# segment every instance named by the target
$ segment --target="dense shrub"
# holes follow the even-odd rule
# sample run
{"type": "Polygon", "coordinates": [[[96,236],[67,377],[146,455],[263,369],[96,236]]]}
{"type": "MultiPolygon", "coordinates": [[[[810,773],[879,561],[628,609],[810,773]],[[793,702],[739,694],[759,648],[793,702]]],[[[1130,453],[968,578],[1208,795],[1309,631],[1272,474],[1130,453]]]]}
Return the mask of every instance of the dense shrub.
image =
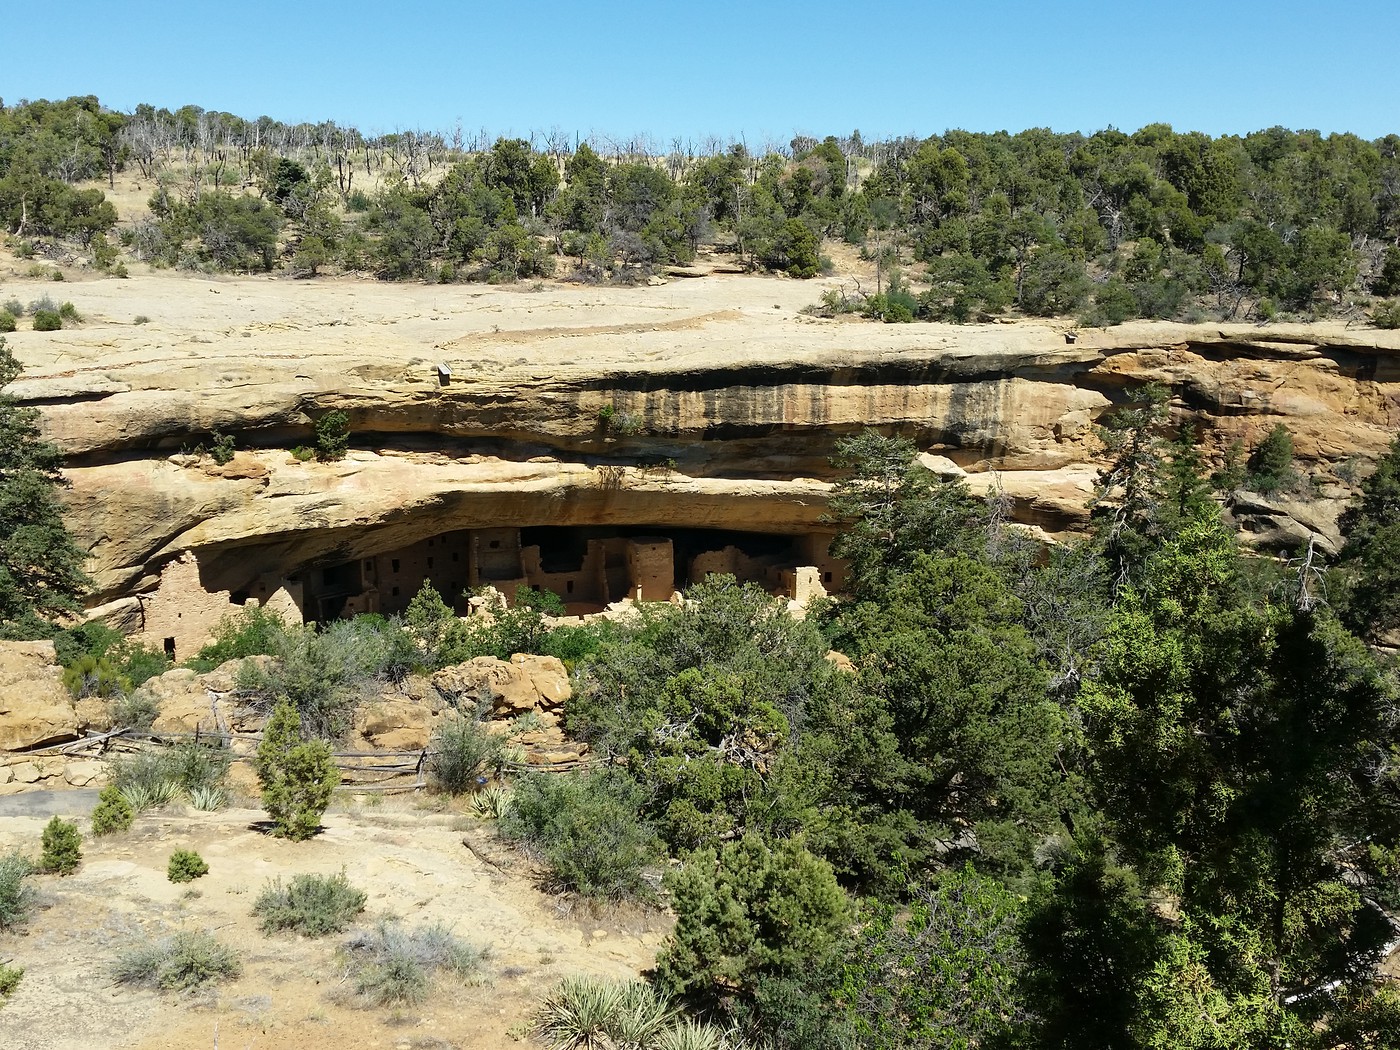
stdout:
{"type": "MultiPolygon", "coordinates": [[[[54,637],[56,656],[65,669],[64,681],[74,696],[101,696],[115,700],[170,668],[170,662],[163,653],[128,640],[120,632],[93,620],[59,632],[54,637]]],[[[134,723],[118,722],[124,726],[134,723]]]]}
{"type": "Polygon", "coordinates": [[[343,411],[333,410],[318,418],[315,424],[315,444],[317,460],[323,462],[337,461],[343,458],[348,448],[350,431],[349,418],[343,411]]]}
{"type": "Polygon", "coordinates": [[[319,830],[319,821],[329,804],[334,789],[340,780],[329,746],[323,741],[301,741],[301,718],[286,700],[278,703],[264,730],[263,739],[258,748],[256,763],[257,774],[262,788],[262,802],[273,824],[272,834],[298,841],[311,837],[319,830]]]}
{"type": "Polygon", "coordinates": [[[19,985],[25,971],[20,967],[0,963],[0,1001],[12,995],[19,985]]]}
{"type": "Polygon", "coordinates": [[[81,837],[76,824],[54,816],[45,827],[42,837],[42,851],[39,867],[44,871],[66,876],[75,872],[82,858],[81,837]]]}
{"type": "Polygon", "coordinates": [[[91,817],[91,829],[94,837],[100,837],[112,833],[129,829],[134,821],[134,810],[115,784],[110,784],[101,790],[98,802],[91,817]]]}
{"type": "Polygon", "coordinates": [[[62,319],[58,311],[43,309],[34,312],[32,323],[33,330],[42,332],[55,331],[62,329],[62,319]]]}
{"type": "Polygon", "coordinates": [[[1247,463],[1247,485],[1257,492],[1268,494],[1289,486],[1297,479],[1293,467],[1293,443],[1291,433],[1285,424],[1276,424],[1252,452],[1247,463]]]}
{"type": "Polygon", "coordinates": [[[652,825],[641,816],[644,794],[639,786],[619,770],[605,770],[589,774],[531,774],[520,781],[500,822],[501,836],[518,843],[550,865],[556,887],[586,896],[614,899],[651,897],[652,891],[642,873],[663,856],[662,844],[652,825]]]}
{"type": "Polygon", "coordinates": [[[136,810],[167,803],[182,794],[191,798],[197,792],[221,790],[232,762],[232,754],[229,748],[220,742],[209,743],[201,740],[189,740],[168,748],[152,748],[116,758],[112,763],[112,781],[136,810]]]}
{"type": "Polygon", "coordinates": [[[17,327],[17,320],[15,315],[7,310],[0,310],[0,334],[15,332],[17,327]]]}
{"type": "Polygon", "coordinates": [[[167,879],[174,884],[192,881],[207,874],[210,867],[197,852],[192,850],[177,849],[170,856],[167,868],[167,879]]]}
{"type": "Polygon", "coordinates": [[[351,885],[342,871],[336,875],[298,874],[285,886],[280,877],[268,883],[260,894],[253,908],[253,915],[260,919],[260,927],[265,934],[288,930],[310,937],[322,936],[345,929],[353,918],[363,912],[367,899],[366,894],[351,885]]]}
{"type": "Polygon", "coordinates": [[[840,944],[848,923],[847,905],[830,866],[807,852],[797,840],[787,840],[770,847],[756,837],[748,836],[719,850],[696,850],[682,868],[666,877],[678,923],[657,960],[657,980],[664,990],[699,1004],[717,1004],[733,987],[754,988],[761,978],[801,978],[824,963],[840,944]]]}
{"type": "Polygon", "coordinates": [[[212,981],[236,978],[241,972],[241,965],[235,952],[207,932],[183,931],[161,941],[139,945],[122,953],[113,964],[112,974],[116,983],[139,985],[165,990],[181,990],[195,988],[212,981]]]}
{"type": "Polygon", "coordinates": [[[31,891],[25,881],[34,869],[29,859],[14,849],[0,856],[0,931],[9,930],[23,922],[28,916],[31,900],[31,891]]]}
{"type": "Polygon", "coordinates": [[[446,926],[434,925],[410,932],[395,923],[381,922],[376,928],[355,933],[346,943],[345,951],[350,961],[356,993],[366,1004],[378,1007],[412,1005],[423,1001],[429,993],[434,975],[443,972],[468,979],[477,973],[486,953],[459,939],[446,926]]]}
{"type": "Polygon", "coordinates": [[[454,796],[474,790],[478,785],[478,778],[499,761],[503,748],[503,738],[489,732],[479,719],[468,714],[458,713],[444,721],[432,736],[429,772],[440,789],[454,796]]]}
{"type": "Polygon", "coordinates": [[[237,613],[225,617],[214,631],[214,640],[202,648],[186,665],[200,673],[207,673],[225,662],[250,656],[274,653],[275,638],[285,626],[276,614],[258,606],[249,604],[237,613]]]}

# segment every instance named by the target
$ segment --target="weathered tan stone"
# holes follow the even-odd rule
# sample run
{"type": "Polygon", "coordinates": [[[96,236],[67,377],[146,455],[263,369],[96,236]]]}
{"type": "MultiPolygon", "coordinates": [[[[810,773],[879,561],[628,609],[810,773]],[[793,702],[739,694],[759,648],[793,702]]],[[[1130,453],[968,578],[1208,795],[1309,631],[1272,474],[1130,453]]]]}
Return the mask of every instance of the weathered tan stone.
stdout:
{"type": "Polygon", "coordinates": [[[420,750],[428,745],[435,722],[433,713],[427,705],[405,698],[383,698],[359,708],[356,714],[355,728],[361,737],[373,747],[389,750],[420,750]]]}
{"type": "Polygon", "coordinates": [[[830,650],[825,655],[825,659],[829,662],[837,669],[846,673],[855,673],[857,670],[852,660],[845,654],[835,650],[830,650]]]}
{"type": "Polygon", "coordinates": [[[212,731],[219,727],[208,687],[196,672],[187,668],[175,668],[149,681],[141,688],[159,705],[159,713],[152,725],[153,732],[183,733],[201,730],[212,731]]]}
{"type": "Polygon", "coordinates": [[[88,759],[74,759],[67,762],[64,767],[63,777],[68,784],[75,787],[84,787],[106,780],[106,765],[100,761],[88,759]]]}
{"type": "Polygon", "coordinates": [[[47,775],[47,770],[34,762],[22,762],[11,767],[15,782],[26,785],[31,785],[37,783],[47,775]]]}
{"type": "Polygon", "coordinates": [[[55,662],[55,650],[52,641],[0,642],[0,750],[23,750],[74,739],[79,735],[79,720],[70,694],[62,682],[62,672],[55,662]]]}
{"type": "Polygon", "coordinates": [[[442,697],[450,701],[478,701],[485,704],[492,717],[509,717],[531,711],[555,709],[570,697],[571,689],[562,662],[556,658],[516,654],[509,663],[490,657],[479,657],[465,663],[439,670],[432,678],[432,685],[442,697]]]}
{"type": "MultiPolygon", "coordinates": [[[[186,654],[254,577],[275,582],[309,566],[396,550],[447,531],[531,524],[724,528],[798,535],[819,529],[833,473],[828,461],[835,439],[868,425],[909,435],[941,473],[1025,475],[1013,496],[1012,518],[1056,536],[1084,522],[1079,485],[1053,481],[1051,471],[1092,472],[1099,445],[1093,428],[1130,388],[1157,378],[1179,393],[1172,412],[1201,426],[1208,451],[1258,440],[1277,421],[1290,426],[1298,455],[1312,465],[1377,456],[1400,424],[1400,335],[1338,324],[1282,325],[1136,323],[1080,333],[1068,346],[1063,323],[886,325],[801,318],[798,311],[834,284],[753,277],[680,281],[643,291],[551,286],[526,302],[510,291],[488,289],[466,297],[402,285],[226,281],[224,296],[190,295],[186,278],[157,274],[130,288],[93,281],[85,292],[94,317],[144,309],[161,318],[166,336],[154,343],[144,328],[99,323],[23,347],[26,371],[12,390],[42,409],[46,432],[74,456],[69,522],[89,549],[102,601],[143,593],[142,636],[186,654]],[[332,407],[348,412],[353,430],[380,436],[383,447],[331,464],[299,463],[280,452],[243,451],[228,465],[143,451],[200,440],[215,428],[270,444],[309,439],[312,420],[332,407]],[[636,439],[600,430],[599,411],[609,407],[644,422],[636,439]],[[464,441],[529,450],[495,457],[420,450],[464,441]],[[656,454],[676,467],[596,465],[656,454]],[[449,364],[454,379],[442,386],[433,362],[449,364]],[[195,552],[198,572],[179,557],[195,552]]],[[[292,612],[296,596],[287,588],[278,606],[292,612]]]]}

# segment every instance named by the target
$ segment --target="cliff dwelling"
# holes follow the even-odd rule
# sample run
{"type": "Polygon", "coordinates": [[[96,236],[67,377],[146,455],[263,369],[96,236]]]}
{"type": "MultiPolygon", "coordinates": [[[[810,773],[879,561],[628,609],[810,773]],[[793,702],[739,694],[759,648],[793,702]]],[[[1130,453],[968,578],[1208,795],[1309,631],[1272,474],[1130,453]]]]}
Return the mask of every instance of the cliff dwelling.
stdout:
{"type": "Polygon", "coordinates": [[[526,526],[453,530],[348,560],[311,566],[292,573],[263,572],[236,590],[211,589],[195,553],[187,552],[163,568],[157,589],[142,598],[140,639],[182,659],[198,649],[225,615],[251,603],[275,610],[285,618],[322,623],[366,613],[403,614],[423,585],[430,583],[461,616],[470,613],[469,595],[490,586],[512,603],[519,589],[528,587],[556,593],[571,616],[595,613],[620,600],[667,601],[677,591],[712,574],[731,574],[741,582],[758,584],[772,594],[805,604],[843,586],[844,565],[829,553],[831,532],[779,535],[718,529],[605,526],[526,526]]]}

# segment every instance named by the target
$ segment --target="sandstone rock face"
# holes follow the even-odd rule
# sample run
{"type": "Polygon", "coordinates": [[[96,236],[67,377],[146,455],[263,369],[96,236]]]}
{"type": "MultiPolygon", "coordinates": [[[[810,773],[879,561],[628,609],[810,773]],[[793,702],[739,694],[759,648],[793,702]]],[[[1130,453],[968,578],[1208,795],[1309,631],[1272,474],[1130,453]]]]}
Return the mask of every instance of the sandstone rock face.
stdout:
{"type": "Polygon", "coordinates": [[[74,739],[79,735],[79,719],[69,692],[62,683],[61,670],[56,666],[54,647],[51,641],[0,642],[0,750],[24,750],[74,739]]]}
{"type": "MultiPolygon", "coordinates": [[[[1376,457],[1400,425],[1400,334],[1340,326],[1139,323],[1083,332],[1069,345],[1062,324],[887,325],[806,318],[797,311],[820,297],[824,283],[712,276],[643,289],[550,288],[532,297],[509,291],[342,282],[221,281],[216,297],[205,282],[165,276],[85,286],[88,323],[80,330],[10,337],[26,371],[12,390],[42,410],[47,434],[73,455],[70,521],[92,557],[101,602],[116,602],[152,589],[164,566],[193,551],[205,589],[237,591],[259,573],[294,575],[305,568],[396,549],[450,530],[540,524],[722,528],[788,534],[812,531],[824,513],[834,441],[869,425],[906,434],[948,475],[960,470],[981,485],[996,471],[1016,519],[1054,536],[1081,525],[1099,449],[1093,426],[1136,385],[1153,379],[1172,385],[1174,415],[1199,424],[1208,453],[1237,440],[1251,446],[1278,421],[1290,426],[1297,454],[1309,471],[1376,457]],[[309,442],[312,420],[332,408],[348,413],[357,449],[338,464],[296,463],[285,450],[309,442]],[[214,428],[234,435],[241,452],[228,466],[171,453],[205,441],[214,428]],[[620,434],[600,422],[604,408],[636,418],[638,431],[620,434]],[[140,327],[103,321],[138,312],[157,319],[140,327]],[[435,364],[450,365],[451,382],[440,384],[435,364]]],[[[1287,543],[1329,527],[1276,507],[1251,535],[1265,543],[1287,543]]],[[[126,602],[103,609],[104,617],[140,634],[145,607],[126,602]]]]}
{"type": "Polygon", "coordinates": [[[532,711],[553,713],[572,695],[564,665],[557,658],[517,654],[507,663],[493,657],[480,657],[436,672],[432,679],[433,688],[448,702],[483,702],[492,718],[506,718],[532,711]]]}

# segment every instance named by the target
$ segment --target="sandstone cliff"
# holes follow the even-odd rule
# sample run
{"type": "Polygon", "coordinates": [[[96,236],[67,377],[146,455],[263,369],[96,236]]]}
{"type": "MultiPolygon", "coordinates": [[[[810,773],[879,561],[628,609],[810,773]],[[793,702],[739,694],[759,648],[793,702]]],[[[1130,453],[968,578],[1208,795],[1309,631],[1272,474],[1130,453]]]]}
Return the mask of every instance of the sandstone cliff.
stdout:
{"type": "Polygon", "coordinates": [[[797,534],[820,526],[834,440],[868,425],[901,431],[951,471],[1006,489],[1018,519],[1058,534],[1080,522],[1094,475],[1094,422],[1135,384],[1156,378],[1173,385],[1175,412],[1197,419],[1211,448],[1256,440],[1277,421],[1290,426],[1299,458],[1323,483],[1321,511],[1258,502],[1238,509],[1246,530],[1277,544],[1331,531],[1344,486],[1333,485],[1335,469],[1377,455],[1400,426],[1400,334],[1336,326],[1136,324],[1066,335],[1066,324],[894,325],[809,318],[798,311],[819,296],[822,285],[774,278],[711,278],[640,289],[550,288],[529,292],[471,287],[155,278],[76,284],[69,293],[90,322],[79,330],[10,336],[27,370],[14,392],[43,411],[47,433],[70,453],[71,522],[90,550],[101,601],[150,589],[174,557],[193,550],[206,590],[236,590],[257,573],[283,574],[389,550],[450,530],[507,525],[647,525],[797,534]],[[312,420],[332,408],[347,411],[354,433],[352,454],[339,464],[297,463],[286,450],[310,442],[312,420]],[[179,454],[217,431],[232,434],[243,453],[226,466],[179,454]]]}

